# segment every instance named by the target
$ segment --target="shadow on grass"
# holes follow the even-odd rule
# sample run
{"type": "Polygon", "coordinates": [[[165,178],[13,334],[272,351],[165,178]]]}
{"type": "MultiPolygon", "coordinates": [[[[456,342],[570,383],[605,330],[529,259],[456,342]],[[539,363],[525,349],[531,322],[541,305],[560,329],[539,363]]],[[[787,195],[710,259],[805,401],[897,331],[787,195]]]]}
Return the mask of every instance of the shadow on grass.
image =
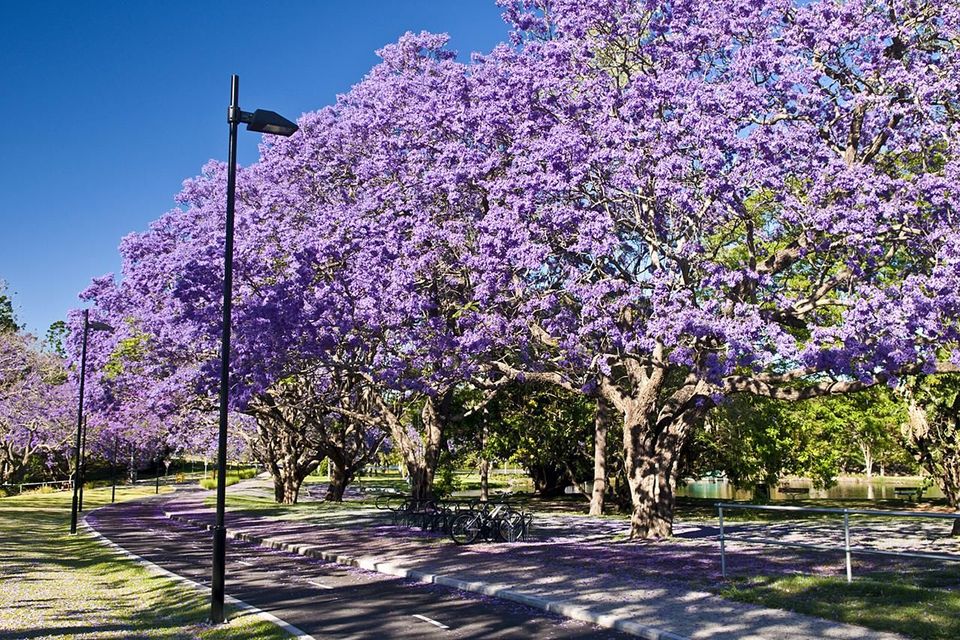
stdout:
{"type": "MultiPolygon", "coordinates": [[[[77,535],[69,535],[71,494],[64,493],[32,494],[0,499],[0,574],[4,587],[0,599],[0,637],[35,638],[67,635],[79,638],[173,638],[194,637],[209,640],[220,638],[285,638],[285,634],[269,623],[251,620],[243,625],[213,628],[206,624],[207,606],[203,594],[151,574],[134,563],[124,559],[84,532],[77,535]]],[[[84,501],[88,511],[109,502],[109,490],[89,492],[84,501]]]]}

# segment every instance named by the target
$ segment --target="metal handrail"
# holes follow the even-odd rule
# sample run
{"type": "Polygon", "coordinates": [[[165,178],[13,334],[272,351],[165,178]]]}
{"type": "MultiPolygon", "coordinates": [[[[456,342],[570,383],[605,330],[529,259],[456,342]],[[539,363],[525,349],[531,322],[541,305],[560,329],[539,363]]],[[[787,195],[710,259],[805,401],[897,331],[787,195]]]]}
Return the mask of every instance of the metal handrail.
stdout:
{"type": "Polygon", "coordinates": [[[857,509],[847,509],[769,505],[758,505],[738,503],[715,503],[718,511],[722,578],[727,578],[725,544],[728,539],[748,543],[811,549],[825,551],[838,551],[837,547],[805,543],[781,541],[767,538],[737,537],[725,536],[723,510],[728,509],[834,514],[843,516],[844,547],[847,582],[852,582],[852,561],[851,557],[853,553],[904,557],[938,560],[950,562],[960,562],[960,556],[950,556],[941,554],[901,551],[890,551],[852,546],[850,542],[850,532],[849,519],[851,515],[891,517],[928,518],[948,520],[960,520],[960,514],[951,514],[903,511],[888,511],[857,509]]]}
{"type": "Polygon", "coordinates": [[[6,483],[0,484],[0,488],[9,488],[18,487],[18,495],[23,493],[23,488],[25,487],[57,485],[69,488],[72,488],[73,479],[47,481],[27,483],[6,483]]]}
{"type": "Polygon", "coordinates": [[[908,517],[924,517],[948,519],[960,519],[960,513],[956,514],[934,513],[928,512],[848,509],[842,509],[819,507],[807,507],[772,505],[758,505],[739,503],[715,503],[718,508],[748,509],[755,510],[809,512],[861,515],[895,516],[908,517]]]}

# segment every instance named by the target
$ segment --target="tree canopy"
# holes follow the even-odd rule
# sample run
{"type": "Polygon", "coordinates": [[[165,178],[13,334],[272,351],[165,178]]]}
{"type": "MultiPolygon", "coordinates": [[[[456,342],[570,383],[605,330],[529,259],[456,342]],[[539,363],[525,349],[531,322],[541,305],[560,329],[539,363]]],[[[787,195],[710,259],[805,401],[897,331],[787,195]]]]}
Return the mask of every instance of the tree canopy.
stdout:
{"type": "MultiPolygon", "coordinates": [[[[570,393],[604,397],[623,419],[623,456],[633,503],[632,534],[644,537],[670,535],[677,467],[695,426],[725,396],[745,394],[795,400],[859,390],[914,374],[956,370],[960,311],[957,124],[960,89],[960,9],[955,2],[921,4],[899,0],[713,2],[644,0],[503,1],[512,42],[458,63],[443,34],[407,34],[379,52],[381,62],[333,106],[301,117],[299,133],[286,140],[265,139],[259,162],[239,172],[231,407],[241,413],[292,375],[347,381],[350,392],[321,405],[327,416],[386,426],[410,468],[430,483],[446,429],[494,397],[510,381],[557,385],[570,393]],[[458,406],[454,391],[465,385],[479,391],[477,406],[458,406]]],[[[104,364],[129,340],[138,339],[138,353],[104,386],[132,390],[129,398],[159,416],[212,403],[217,377],[225,169],[213,162],[179,194],[179,206],[122,243],[123,276],[98,278],[82,295],[120,331],[93,351],[104,364]]]]}

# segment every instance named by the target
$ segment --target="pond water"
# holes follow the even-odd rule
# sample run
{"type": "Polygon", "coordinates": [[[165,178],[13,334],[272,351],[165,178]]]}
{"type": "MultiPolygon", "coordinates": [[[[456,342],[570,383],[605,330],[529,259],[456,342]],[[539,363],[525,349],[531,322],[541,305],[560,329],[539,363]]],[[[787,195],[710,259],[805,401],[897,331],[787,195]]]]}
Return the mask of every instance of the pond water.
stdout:
{"type": "MultiPolygon", "coordinates": [[[[915,488],[921,485],[921,479],[917,477],[887,477],[875,479],[869,483],[864,479],[856,478],[841,478],[837,484],[827,489],[815,489],[810,479],[793,479],[783,481],[771,491],[771,499],[811,498],[830,499],[891,499],[903,497],[896,494],[895,488],[915,488]],[[807,489],[810,493],[783,493],[779,487],[788,487],[792,489],[807,489]]],[[[676,493],[680,496],[726,500],[749,500],[753,498],[753,490],[737,490],[725,478],[703,478],[690,481],[679,487],[676,493]]],[[[943,494],[936,485],[926,488],[923,494],[924,498],[942,498],[943,494]]]]}

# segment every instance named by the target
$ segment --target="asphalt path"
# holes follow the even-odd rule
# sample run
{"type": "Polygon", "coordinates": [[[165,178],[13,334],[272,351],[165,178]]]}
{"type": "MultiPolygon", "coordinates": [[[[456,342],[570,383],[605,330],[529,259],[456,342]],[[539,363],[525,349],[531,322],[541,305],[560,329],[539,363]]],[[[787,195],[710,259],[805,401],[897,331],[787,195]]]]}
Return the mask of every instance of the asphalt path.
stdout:
{"type": "MultiPolygon", "coordinates": [[[[228,539],[226,593],[278,617],[317,638],[391,638],[553,638],[600,639],[633,637],[622,633],[571,620],[511,602],[440,586],[405,580],[228,539]]],[[[165,518],[160,507],[163,501],[154,499],[107,506],[90,515],[90,522],[99,533],[128,551],[181,576],[209,587],[213,537],[208,531],[165,518]]]]}

